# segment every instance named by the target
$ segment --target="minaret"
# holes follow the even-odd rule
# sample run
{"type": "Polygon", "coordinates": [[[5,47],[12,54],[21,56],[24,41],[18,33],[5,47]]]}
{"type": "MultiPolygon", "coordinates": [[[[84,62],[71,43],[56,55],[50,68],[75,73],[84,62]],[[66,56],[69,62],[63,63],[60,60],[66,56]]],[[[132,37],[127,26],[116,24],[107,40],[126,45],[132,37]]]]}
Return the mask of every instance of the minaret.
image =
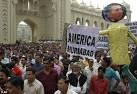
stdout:
{"type": "Polygon", "coordinates": [[[122,5],[124,5],[125,6],[127,11],[126,15],[126,19],[129,23],[131,20],[131,14],[130,5],[129,4],[124,1],[126,0],[123,0],[122,5]]]}
{"type": "Polygon", "coordinates": [[[92,7],[92,0],[90,0],[90,7],[92,7]]]}

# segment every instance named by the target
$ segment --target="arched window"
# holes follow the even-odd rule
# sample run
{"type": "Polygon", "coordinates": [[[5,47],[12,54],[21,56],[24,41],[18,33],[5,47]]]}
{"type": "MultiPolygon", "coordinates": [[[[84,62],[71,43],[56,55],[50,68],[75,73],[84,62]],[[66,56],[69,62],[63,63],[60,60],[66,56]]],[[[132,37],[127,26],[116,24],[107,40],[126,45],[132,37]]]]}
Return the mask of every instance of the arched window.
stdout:
{"type": "Polygon", "coordinates": [[[105,29],[104,28],[104,23],[102,21],[101,26],[101,30],[105,29]]]}
{"type": "Polygon", "coordinates": [[[89,26],[90,22],[89,24],[89,20],[86,20],[85,26],[89,26]]]}
{"type": "Polygon", "coordinates": [[[81,21],[79,17],[77,17],[76,20],[76,24],[79,25],[81,24],[81,21]]]}
{"type": "Polygon", "coordinates": [[[34,4],[34,9],[38,9],[38,1],[35,1],[34,4]]]}
{"type": "Polygon", "coordinates": [[[97,21],[94,21],[93,27],[98,27],[97,21]]]}
{"type": "Polygon", "coordinates": [[[28,10],[30,10],[30,1],[28,0],[28,10]]]}
{"type": "Polygon", "coordinates": [[[109,24],[107,24],[107,29],[109,26],[109,24]]]}

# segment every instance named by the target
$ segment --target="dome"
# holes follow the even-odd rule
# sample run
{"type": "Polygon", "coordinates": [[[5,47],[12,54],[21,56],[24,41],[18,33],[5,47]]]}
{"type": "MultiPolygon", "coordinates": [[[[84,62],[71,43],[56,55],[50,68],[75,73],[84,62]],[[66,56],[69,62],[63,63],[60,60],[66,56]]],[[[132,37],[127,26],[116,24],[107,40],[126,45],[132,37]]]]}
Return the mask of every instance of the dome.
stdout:
{"type": "Polygon", "coordinates": [[[75,7],[79,7],[80,6],[78,2],[76,0],[72,0],[71,3],[71,5],[75,7]]]}
{"type": "Polygon", "coordinates": [[[95,12],[100,13],[103,11],[99,8],[95,8],[95,12]]]}
{"type": "Polygon", "coordinates": [[[80,3],[80,8],[84,9],[88,9],[88,6],[84,3],[80,3]]]}
{"type": "Polygon", "coordinates": [[[94,7],[90,5],[88,8],[89,11],[94,11],[94,7]]]}

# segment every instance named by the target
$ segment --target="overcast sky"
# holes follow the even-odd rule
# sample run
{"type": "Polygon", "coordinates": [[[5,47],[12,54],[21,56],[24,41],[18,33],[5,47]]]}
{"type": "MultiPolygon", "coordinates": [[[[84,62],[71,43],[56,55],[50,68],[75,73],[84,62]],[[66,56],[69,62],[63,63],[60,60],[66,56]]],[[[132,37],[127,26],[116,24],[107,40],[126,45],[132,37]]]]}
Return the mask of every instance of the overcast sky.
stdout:
{"type": "MultiPolygon", "coordinates": [[[[91,1],[93,5],[93,6],[97,7],[98,5],[102,10],[103,7],[111,3],[122,3],[124,1],[129,4],[130,4],[131,10],[132,11],[131,18],[132,21],[137,21],[137,9],[136,8],[137,0],[83,0],[83,1],[88,3],[88,5],[91,1]]],[[[78,2],[82,2],[82,0],[77,0],[78,2]]]]}

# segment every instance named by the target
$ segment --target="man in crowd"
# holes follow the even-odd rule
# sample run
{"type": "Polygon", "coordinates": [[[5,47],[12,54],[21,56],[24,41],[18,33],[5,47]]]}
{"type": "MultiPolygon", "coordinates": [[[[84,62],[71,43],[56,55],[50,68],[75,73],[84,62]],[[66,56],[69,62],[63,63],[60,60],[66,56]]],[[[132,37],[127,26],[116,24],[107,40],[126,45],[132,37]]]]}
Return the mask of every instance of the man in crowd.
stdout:
{"type": "Polygon", "coordinates": [[[102,55],[100,51],[96,51],[95,54],[95,60],[93,66],[93,70],[95,75],[97,75],[98,71],[98,69],[101,65],[101,57],[102,55]]]}
{"type": "Polygon", "coordinates": [[[81,72],[81,63],[79,62],[75,62],[74,64],[73,62],[72,73],[68,75],[68,78],[70,82],[70,87],[68,87],[76,92],[76,93],[81,94],[85,94],[87,89],[87,77],[83,74],[81,72]]]}
{"type": "Polygon", "coordinates": [[[90,85],[89,92],[88,94],[108,94],[108,83],[107,78],[106,80],[104,76],[105,72],[105,68],[101,66],[98,68],[98,75],[93,75],[95,76],[91,77],[90,85]]]}
{"type": "Polygon", "coordinates": [[[58,81],[58,90],[53,94],[77,94],[77,93],[70,89],[69,88],[69,79],[68,81],[67,77],[60,77],[58,81]]]}
{"type": "Polygon", "coordinates": [[[58,74],[57,73],[53,68],[53,61],[54,61],[53,57],[45,57],[43,60],[44,69],[36,75],[36,78],[43,84],[44,88],[45,94],[53,94],[57,89],[58,74]]]}
{"type": "Polygon", "coordinates": [[[112,61],[111,57],[104,57],[102,63],[102,65],[105,69],[106,67],[105,75],[106,79],[107,79],[109,84],[108,85],[108,89],[109,93],[107,94],[113,94],[112,91],[113,93],[113,88],[115,88],[118,84],[120,82],[120,78],[118,77],[116,73],[110,66],[112,62],[112,61]],[[117,81],[115,85],[113,86],[114,83],[113,80],[114,78],[116,82],[117,81]]]}
{"type": "Polygon", "coordinates": [[[33,67],[35,70],[37,72],[43,69],[42,60],[42,56],[43,58],[42,54],[38,53],[35,55],[35,65],[34,63],[33,67]]]}
{"type": "Polygon", "coordinates": [[[23,55],[20,60],[20,62],[19,66],[22,72],[22,78],[24,79],[25,78],[26,70],[27,58],[27,57],[23,55]]]}
{"type": "Polygon", "coordinates": [[[63,71],[63,75],[66,76],[67,71],[68,73],[68,68],[71,61],[69,60],[68,55],[69,54],[65,54],[64,56],[63,54],[63,59],[60,61],[63,63],[64,67],[63,71]]]}
{"type": "Polygon", "coordinates": [[[9,74],[7,70],[2,68],[1,70],[0,68],[0,94],[6,94],[7,93],[6,88],[6,83],[8,80],[8,78],[9,74]]]}
{"type": "Polygon", "coordinates": [[[54,70],[56,70],[59,76],[62,74],[63,65],[61,61],[60,63],[57,57],[54,57],[54,70]]]}
{"type": "Polygon", "coordinates": [[[27,78],[24,82],[24,90],[25,94],[44,94],[44,88],[41,82],[35,78],[35,70],[34,69],[30,67],[31,68],[27,68],[26,71],[26,78],[27,78]]]}
{"type": "Polygon", "coordinates": [[[84,69],[84,73],[87,77],[87,91],[88,91],[91,78],[94,74],[93,70],[93,66],[94,62],[92,59],[88,59],[87,61],[88,63],[88,67],[87,65],[84,69]]]}
{"type": "Polygon", "coordinates": [[[24,85],[24,81],[19,77],[14,77],[16,76],[12,77],[8,80],[7,84],[7,88],[8,94],[25,94],[23,91],[24,85]]]}

